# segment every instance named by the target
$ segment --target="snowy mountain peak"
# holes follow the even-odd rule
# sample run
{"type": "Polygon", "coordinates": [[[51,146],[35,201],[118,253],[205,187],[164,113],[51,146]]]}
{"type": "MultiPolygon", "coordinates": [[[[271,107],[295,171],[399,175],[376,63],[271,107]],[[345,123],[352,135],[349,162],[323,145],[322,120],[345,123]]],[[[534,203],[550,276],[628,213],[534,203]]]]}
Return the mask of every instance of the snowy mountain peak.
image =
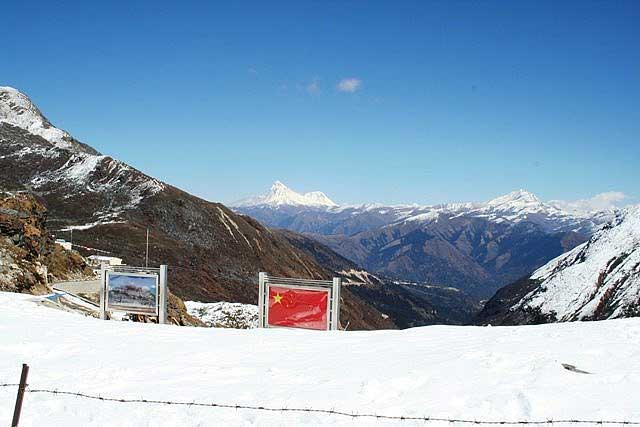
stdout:
{"type": "Polygon", "coordinates": [[[270,206],[274,207],[287,206],[326,207],[338,206],[322,192],[316,191],[302,194],[292,190],[280,181],[275,181],[271,187],[269,192],[263,195],[243,200],[232,205],[237,207],[250,206],[270,206]]]}
{"type": "Polygon", "coordinates": [[[543,204],[541,200],[537,196],[530,192],[522,189],[520,189],[507,194],[503,196],[498,197],[487,202],[487,205],[491,207],[513,208],[514,207],[519,208],[531,206],[539,206],[543,204]]]}
{"type": "Polygon", "coordinates": [[[92,154],[98,154],[95,150],[75,140],[70,134],[63,130],[57,128],[50,123],[28,96],[16,89],[11,87],[4,87],[0,86],[0,124],[5,123],[22,129],[30,133],[41,137],[48,141],[57,147],[78,152],[86,152],[92,154]]]}

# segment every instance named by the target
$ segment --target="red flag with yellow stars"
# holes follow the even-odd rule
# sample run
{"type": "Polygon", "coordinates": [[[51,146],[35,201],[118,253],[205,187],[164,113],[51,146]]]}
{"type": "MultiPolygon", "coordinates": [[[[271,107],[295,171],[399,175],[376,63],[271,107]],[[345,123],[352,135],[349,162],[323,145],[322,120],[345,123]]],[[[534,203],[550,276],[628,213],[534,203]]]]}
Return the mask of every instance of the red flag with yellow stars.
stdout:
{"type": "Polygon", "coordinates": [[[279,326],[300,328],[322,330],[328,329],[328,312],[327,310],[329,295],[328,291],[322,290],[310,290],[275,286],[269,285],[268,318],[268,324],[271,326],[279,326]]]}

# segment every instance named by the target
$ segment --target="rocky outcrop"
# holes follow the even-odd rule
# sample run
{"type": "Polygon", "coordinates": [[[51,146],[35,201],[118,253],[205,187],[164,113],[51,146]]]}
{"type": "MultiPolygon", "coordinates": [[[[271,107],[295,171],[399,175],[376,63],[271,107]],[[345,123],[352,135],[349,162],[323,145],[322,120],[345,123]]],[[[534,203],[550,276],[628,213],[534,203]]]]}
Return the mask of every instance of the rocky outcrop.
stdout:
{"type": "Polygon", "coordinates": [[[53,280],[61,280],[85,276],[91,273],[81,256],[77,253],[66,250],[55,244],[52,237],[45,227],[47,212],[43,204],[32,195],[27,193],[0,193],[0,290],[4,291],[21,292],[39,294],[50,291],[49,283],[53,280]]]}

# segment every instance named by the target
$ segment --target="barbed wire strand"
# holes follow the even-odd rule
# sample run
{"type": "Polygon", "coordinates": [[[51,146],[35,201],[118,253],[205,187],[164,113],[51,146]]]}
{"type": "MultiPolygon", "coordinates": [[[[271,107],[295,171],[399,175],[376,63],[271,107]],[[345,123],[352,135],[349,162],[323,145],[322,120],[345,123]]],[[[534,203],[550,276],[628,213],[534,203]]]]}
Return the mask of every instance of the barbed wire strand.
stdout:
{"type": "MultiPolygon", "coordinates": [[[[513,421],[493,420],[488,420],[419,416],[393,415],[347,412],[342,410],[305,408],[283,408],[253,405],[216,403],[193,402],[146,399],[142,398],[134,399],[111,397],[106,397],[79,392],[44,389],[33,389],[28,386],[24,392],[33,393],[40,393],[56,395],[64,395],[100,401],[122,403],[136,403],[173,406],[210,407],[227,409],[265,411],[265,412],[312,413],[341,416],[353,418],[370,418],[386,420],[407,421],[442,422],[483,425],[528,425],[581,424],[602,425],[606,424],[617,425],[640,425],[640,421],[598,420],[564,419],[555,420],[551,419],[545,420],[517,420],[513,421]]],[[[18,384],[0,383],[0,387],[18,386],[18,384]]]]}

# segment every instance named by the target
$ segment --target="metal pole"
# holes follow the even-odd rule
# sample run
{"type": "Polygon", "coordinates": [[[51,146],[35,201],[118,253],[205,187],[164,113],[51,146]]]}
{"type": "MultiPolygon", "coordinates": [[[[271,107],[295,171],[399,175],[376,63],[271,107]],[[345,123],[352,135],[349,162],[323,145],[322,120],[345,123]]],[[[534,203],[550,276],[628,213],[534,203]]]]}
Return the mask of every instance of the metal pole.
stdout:
{"type": "Polygon", "coordinates": [[[159,314],[158,323],[163,324],[167,324],[167,289],[168,265],[161,265],[160,268],[159,287],[160,285],[159,294],[160,298],[159,307],[159,314]]]}
{"type": "Polygon", "coordinates": [[[259,272],[259,294],[258,298],[259,320],[259,327],[264,329],[265,325],[265,306],[264,302],[265,298],[265,292],[266,272],[259,272]]]}
{"type": "Polygon", "coordinates": [[[70,242],[73,249],[73,228],[71,228],[70,231],[70,242]]]}
{"type": "Polygon", "coordinates": [[[22,369],[20,381],[14,411],[11,427],[18,427],[22,407],[23,399],[27,383],[27,379],[29,368],[28,364],[23,364],[22,369]]]}
{"type": "Polygon", "coordinates": [[[106,321],[106,284],[107,272],[105,264],[101,264],[100,277],[101,277],[100,298],[100,318],[106,321]]]}
{"type": "Polygon", "coordinates": [[[332,313],[330,329],[333,330],[338,330],[340,323],[340,296],[341,282],[341,278],[333,277],[332,292],[332,313]]]}
{"type": "Polygon", "coordinates": [[[149,244],[149,229],[147,226],[146,233],[146,248],[145,263],[145,267],[149,268],[148,267],[148,262],[149,244]]]}

